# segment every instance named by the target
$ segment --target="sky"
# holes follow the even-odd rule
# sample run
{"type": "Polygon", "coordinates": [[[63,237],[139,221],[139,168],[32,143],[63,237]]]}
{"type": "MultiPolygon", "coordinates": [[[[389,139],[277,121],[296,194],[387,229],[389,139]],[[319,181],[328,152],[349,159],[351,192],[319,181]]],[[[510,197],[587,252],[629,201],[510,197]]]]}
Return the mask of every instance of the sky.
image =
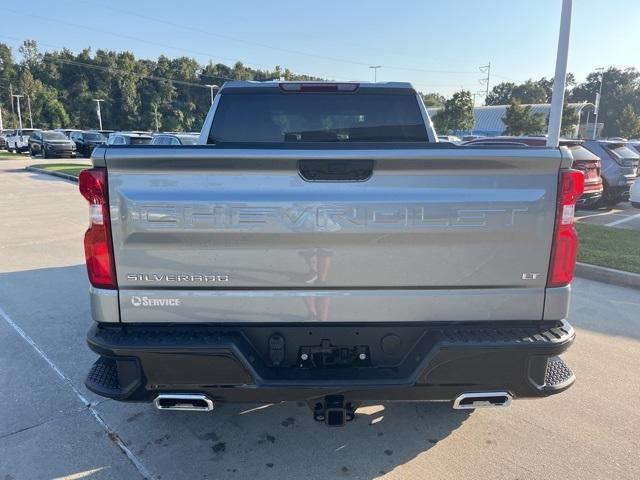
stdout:
{"type": "MultiPolygon", "coordinates": [[[[475,1],[393,0],[238,1],[192,0],[171,1],[161,0],[61,0],[54,2],[50,0],[2,0],[3,22],[0,31],[0,41],[12,47],[16,55],[21,42],[27,38],[37,40],[41,50],[58,50],[65,46],[75,52],[87,47],[95,49],[127,50],[142,58],[190,56],[204,64],[210,61],[232,65],[238,60],[251,67],[272,69],[276,64],[294,71],[336,80],[373,80],[372,65],[381,65],[377,72],[377,81],[411,81],[420,92],[438,92],[446,96],[463,88],[474,93],[482,91],[480,66],[491,63],[490,86],[503,81],[521,82],[530,78],[553,77],[562,0],[493,0],[475,1]]],[[[640,0],[574,0],[572,30],[568,69],[580,81],[597,66],[640,67],[640,0]]]]}

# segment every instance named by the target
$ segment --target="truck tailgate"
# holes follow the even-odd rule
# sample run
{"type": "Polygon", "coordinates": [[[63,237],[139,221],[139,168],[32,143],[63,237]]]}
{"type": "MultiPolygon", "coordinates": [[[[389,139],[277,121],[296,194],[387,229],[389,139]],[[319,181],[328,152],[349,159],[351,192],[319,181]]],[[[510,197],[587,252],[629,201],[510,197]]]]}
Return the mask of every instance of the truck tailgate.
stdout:
{"type": "Polygon", "coordinates": [[[112,231],[122,322],[373,321],[541,320],[554,223],[558,176],[562,156],[559,150],[528,148],[430,148],[350,150],[346,149],[241,149],[206,147],[154,148],[106,148],[112,231]],[[360,181],[315,181],[303,178],[299,169],[309,160],[339,172],[345,160],[374,165],[370,176],[360,181]]]}

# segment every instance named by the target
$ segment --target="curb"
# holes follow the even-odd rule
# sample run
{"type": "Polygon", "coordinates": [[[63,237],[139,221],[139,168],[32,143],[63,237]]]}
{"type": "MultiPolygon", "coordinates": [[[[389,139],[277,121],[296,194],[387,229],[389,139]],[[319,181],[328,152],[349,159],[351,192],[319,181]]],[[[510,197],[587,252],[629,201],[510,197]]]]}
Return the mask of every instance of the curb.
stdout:
{"type": "Polygon", "coordinates": [[[605,267],[582,263],[578,262],[575,271],[575,275],[584,278],[597,281],[620,286],[637,289],[640,289],[640,274],[632,273],[605,267]]]}
{"type": "Polygon", "coordinates": [[[78,181],[78,177],[62,172],[55,171],[37,168],[30,166],[26,166],[25,170],[57,177],[77,183],[78,181]]]}

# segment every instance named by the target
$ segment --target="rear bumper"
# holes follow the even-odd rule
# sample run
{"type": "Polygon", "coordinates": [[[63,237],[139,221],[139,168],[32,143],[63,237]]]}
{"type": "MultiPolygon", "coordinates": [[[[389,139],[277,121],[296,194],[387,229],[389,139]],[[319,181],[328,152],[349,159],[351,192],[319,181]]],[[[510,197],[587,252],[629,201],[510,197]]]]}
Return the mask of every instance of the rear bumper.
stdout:
{"type": "Polygon", "coordinates": [[[612,197],[618,197],[624,199],[629,197],[629,195],[631,184],[626,184],[628,185],[621,186],[609,187],[609,196],[612,197]]]}
{"type": "Polygon", "coordinates": [[[74,150],[47,150],[46,153],[48,157],[68,158],[72,158],[76,157],[76,151],[74,150]]]}
{"type": "Polygon", "coordinates": [[[575,377],[557,356],[569,347],[575,336],[573,328],[564,322],[514,322],[494,324],[394,325],[334,325],[178,326],[129,325],[125,326],[94,325],[88,333],[88,344],[100,357],[89,373],[86,382],[88,388],[99,395],[124,401],[150,402],[160,393],[200,393],[222,402],[258,402],[307,401],[338,394],[352,401],[373,400],[430,400],[451,401],[463,392],[506,391],[515,397],[543,397],[558,393],[571,386],[575,377]],[[350,358],[345,365],[339,366],[341,358],[350,358]]]}
{"type": "Polygon", "coordinates": [[[602,197],[603,193],[603,189],[601,185],[596,189],[585,191],[580,197],[577,202],[577,206],[587,206],[591,205],[595,203],[602,197]]]}

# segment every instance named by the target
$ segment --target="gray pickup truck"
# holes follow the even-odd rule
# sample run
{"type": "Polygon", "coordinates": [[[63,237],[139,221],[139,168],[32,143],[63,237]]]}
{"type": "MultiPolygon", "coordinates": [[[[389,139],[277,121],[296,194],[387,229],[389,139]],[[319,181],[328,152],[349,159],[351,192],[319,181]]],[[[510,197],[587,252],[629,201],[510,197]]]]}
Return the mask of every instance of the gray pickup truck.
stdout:
{"type": "Polygon", "coordinates": [[[573,224],[574,205],[582,192],[583,173],[570,169],[573,160],[567,149],[497,146],[460,146],[439,142],[419,95],[408,83],[359,83],[229,82],[218,92],[196,146],[101,146],[92,152],[93,167],[80,174],[80,191],[90,204],[90,226],[84,238],[94,324],[88,334],[89,347],[99,355],[85,382],[92,392],[122,401],[153,402],[160,409],[209,411],[218,402],[256,402],[305,401],[316,419],[330,425],[344,425],[363,401],[448,401],[458,409],[508,406],[513,398],[550,396],[569,387],[576,378],[560,357],[576,336],[566,320],[578,240],[573,224]]]}

